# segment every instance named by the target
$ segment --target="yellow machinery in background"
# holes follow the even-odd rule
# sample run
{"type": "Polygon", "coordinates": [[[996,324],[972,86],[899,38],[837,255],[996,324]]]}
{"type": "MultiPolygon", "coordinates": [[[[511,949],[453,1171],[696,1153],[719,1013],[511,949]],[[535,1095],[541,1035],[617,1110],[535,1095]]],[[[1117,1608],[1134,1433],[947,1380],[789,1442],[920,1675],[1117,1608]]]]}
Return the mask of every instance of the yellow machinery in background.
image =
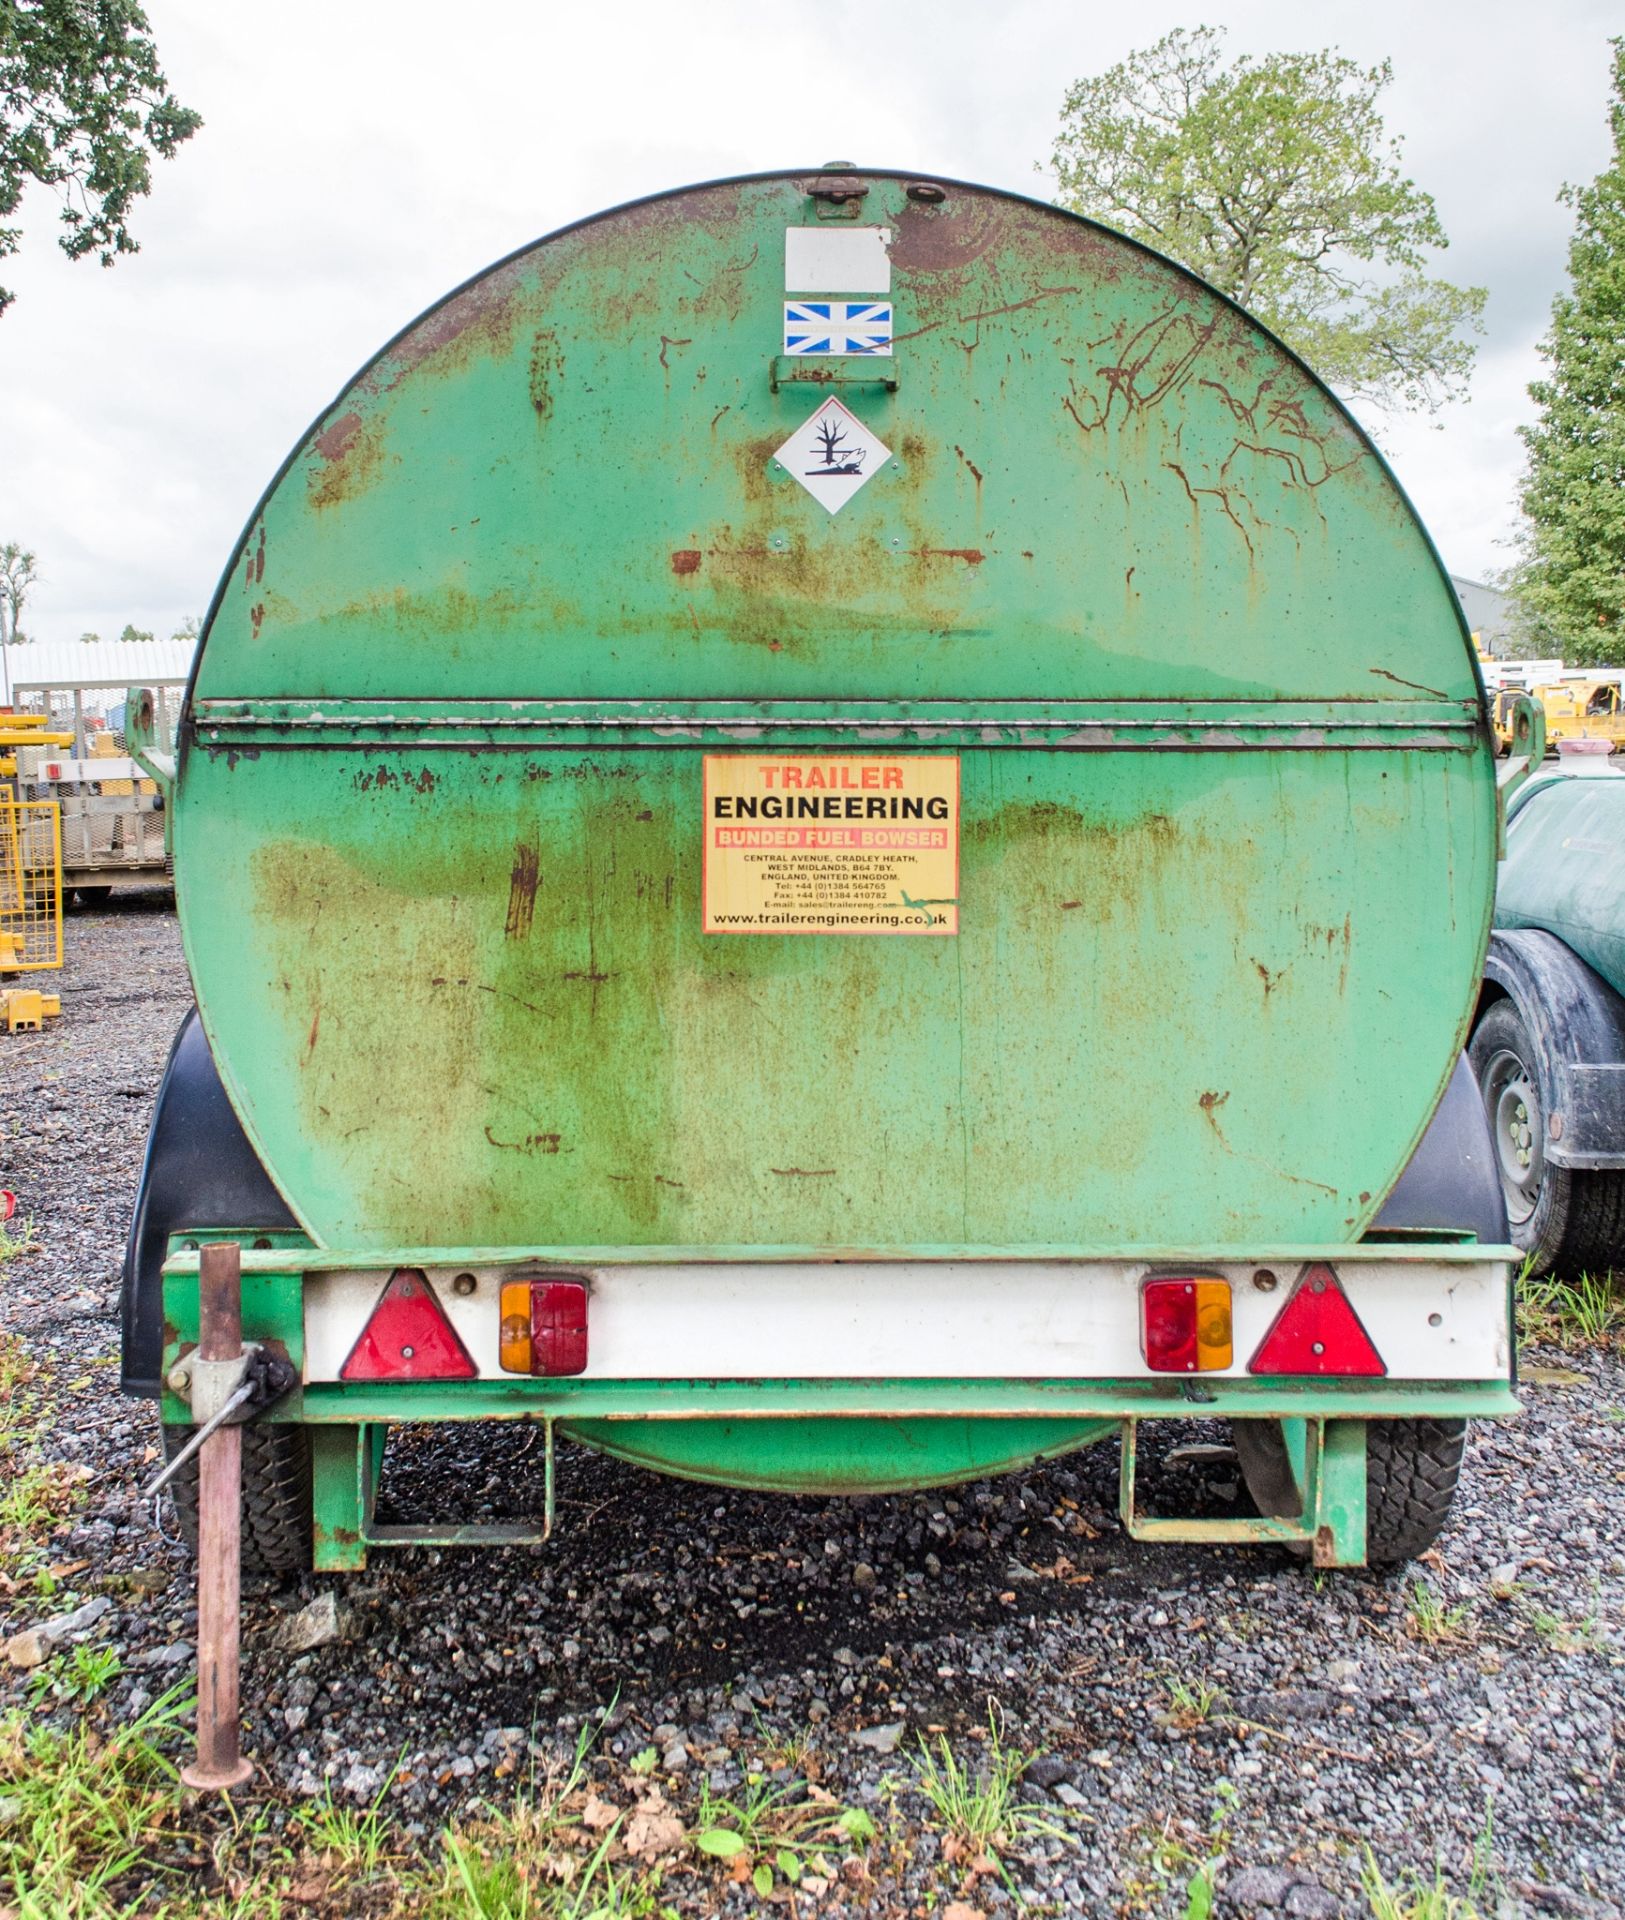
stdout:
{"type": "MultiPolygon", "coordinates": [[[[16,772],[15,748],[66,744],[62,735],[48,731],[43,716],[0,714],[0,982],[13,975],[60,968],[63,963],[60,807],[53,801],[20,801],[10,780],[16,772]]],[[[60,1014],[60,997],[32,986],[0,985],[0,1031],[42,1028],[45,1018],[60,1014]]]]}
{"type": "Polygon", "coordinates": [[[1526,691],[1541,703],[1545,711],[1548,749],[1555,750],[1563,740],[1585,739],[1606,740],[1614,752],[1625,740],[1625,697],[1618,674],[1593,673],[1565,674],[1561,679],[1529,687],[1505,686],[1496,693],[1492,714],[1499,752],[1511,750],[1513,708],[1518,697],[1526,691]]]}

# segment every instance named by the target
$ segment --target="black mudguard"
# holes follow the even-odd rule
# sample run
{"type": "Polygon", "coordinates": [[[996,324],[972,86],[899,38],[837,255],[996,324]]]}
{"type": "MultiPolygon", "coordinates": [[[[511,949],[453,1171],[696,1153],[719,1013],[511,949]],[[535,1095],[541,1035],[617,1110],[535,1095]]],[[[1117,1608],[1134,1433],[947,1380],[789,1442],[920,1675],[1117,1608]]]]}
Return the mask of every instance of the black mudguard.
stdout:
{"type": "Polygon", "coordinates": [[[1513,1000],[1537,1055],[1533,1063],[1549,1131],[1543,1148],[1548,1163],[1576,1169],[1625,1168],[1625,999],[1561,940],[1545,930],[1525,928],[1492,933],[1485,969],[1487,1003],[1499,993],[1513,1000]]]}
{"type": "Polygon", "coordinates": [[[161,1272],[171,1234],[196,1228],[297,1229],[298,1224],[265,1172],[228,1100],[195,1008],[187,1013],[173,1044],[153,1113],[146,1154],[125,1254],[121,1300],[122,1342],[121,1387],[129,1395],[158,1397],[163,1342],[161,1272]]]}
{"type": "Polygon", "coordinates": [[[1472,1070],[1464,1054],[1459,1058],[1445,1092],[1422,1139],[1373,1224],[1373,1230],[1468,1231],[1483,1245],[1506,1245],[1510,1230],[1488,1121],[1472,1070]]]}

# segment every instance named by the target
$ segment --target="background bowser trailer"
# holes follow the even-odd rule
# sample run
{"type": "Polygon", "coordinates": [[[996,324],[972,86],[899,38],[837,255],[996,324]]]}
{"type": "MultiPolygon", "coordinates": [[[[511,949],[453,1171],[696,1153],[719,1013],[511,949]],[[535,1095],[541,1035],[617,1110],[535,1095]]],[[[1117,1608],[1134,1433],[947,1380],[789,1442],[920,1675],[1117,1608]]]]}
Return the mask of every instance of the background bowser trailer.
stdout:
{"type": "Polygon", "coordinates": [[[191,640],[114,642],[36,643],[8,650],[16,705],[45,716],[54,736],[69,735],[68,744],[18,750],[16,776],[20,800],[57,801],[60,811],[64,894],[75,891],[85,904],[101,904],[120,881],[162,879],[168,872],[163,801],[157,784],[128,754],[124,727],[128,688],[137,684],[152,692],[154,735],[161,748],[169,746],[196,645],[191,640]]]}
{"type": "Polygon", "coordinates": [[[1492,1131],[1514,1242],[1531,1257],[1534,1271],[1604,1271],[1625,1260],[1625,777],[1610,769],[1607,759],[1578,754],[1571,746],[1519,791],[1508,815],[1507,848],[1470,1054],[1492,1131]]]}
{"type": "MultiPolygon", "coordinates": [[[[1493,746],[1468,635],[1439,560],[1376,450],[1316,378],[1246,315],[1164,258],[1054,207],[955,181],[831,168],[719,182],[621,207],[515,253],[404,329],[313,424],[255,509],[211,607],[174,754],[134,733],[170,804],[179,909],[196,993],[156,1107],[124,1277],[124,1384],[156,1399],[171,1449],[221,1400],[219,1367],[198,1365],[199,1268],[212,1240],[241,1246],[246,1556],[259,1567],[359,1567],[372,1546],[517,1534],[380,1524],[373,1505],[387,1431],[398,1421],[536,1419],[540,1532],[551,1517],[554,1436],[723,1486],[854,1491],[950,1484],[1121,1435],[1123,1517],[1139,1537],[1299,1542],[1325,1565],[1416,1553],[1444,1522],[1469,1417],[1512,1413],[1507,1221],[1465,1043],[1487,938],[1501,821],[1493,746]],[[1197,1414],[1231,1419],[1258,1518],[1147,1517],[1134,1492],[1139,1429],[1197,1414]]],[[[1527,712],[1508,787],[1540,749],[1527,712]]]]}

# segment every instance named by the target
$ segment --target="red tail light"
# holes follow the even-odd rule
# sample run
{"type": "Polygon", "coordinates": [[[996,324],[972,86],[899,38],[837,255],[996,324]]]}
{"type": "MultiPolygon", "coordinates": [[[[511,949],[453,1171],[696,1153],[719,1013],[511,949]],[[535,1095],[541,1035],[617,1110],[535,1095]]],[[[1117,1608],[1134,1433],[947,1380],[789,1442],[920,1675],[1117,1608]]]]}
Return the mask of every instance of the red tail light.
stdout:
{"type": "Polygon", "coordinates": [[[362,1332],[339,1374],[343,1381],[428,1380],[455,1380],[477,1378],[477,1369],[441,1305],[426,1275],[421,1270],[399,1269],[392,1274],[362,1332]]]}
{"type": "Polygon", "coordinates": [[[1331,1267],[1317,1262],[1305,1268],[1249,1364],[1252,1374],[1365,1377],[1386,1375],[1386,1368],[1331,1267]]]}
{"type": "Polygon", "coordinates": [[[1147,1279],[1142,1288],[1143,1349],[1148,1367],[1155,1372],[1192,1372],[1228,1368],[1233,1361],[1231,1292],[1227,1281],[1209,1276],[1182,1276],[1147,1279]]]}
{"type": "Polygon", "coordinates": [[[506,1371],[542,1376],[576,1376],[586,1369],[588,1348],[588,1289],[583,1281],[571,1279],[533,1279],[507,1282],[501,1289],[500,1365],[506,1371]]]}

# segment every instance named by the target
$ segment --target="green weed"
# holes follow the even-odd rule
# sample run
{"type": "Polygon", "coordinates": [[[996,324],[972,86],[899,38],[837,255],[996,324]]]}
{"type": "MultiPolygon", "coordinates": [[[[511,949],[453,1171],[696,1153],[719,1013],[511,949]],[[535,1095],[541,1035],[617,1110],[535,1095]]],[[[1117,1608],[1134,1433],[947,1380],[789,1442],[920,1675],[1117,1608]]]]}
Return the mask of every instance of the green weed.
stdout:
{"type": "Polygon", "coordinates": [[[55,1658],[36,1671],[29,1681],[30,1694],[37,1703],[48,1695],[57,1700],[83,1705],[93,1703],[122,1672],[122,1660],[115,1648],[78,1646],[64,1657],[55,1658]]]}
{"type": "Polygon", "coordinates": [[[836,1859],[849,1852],[864,1849],[877,1834],[875,1823],[865,1811],[792,1797],[790,1788],[772,1788],[756,1776],[735,1796],[716,1796],[704,1785],[691,1841],[698,1852],[728,1863],[744,1862],[756,1891],[764,1897],[780,1882],[796,1886],[808,1873],[827,1878],[834,1874],[836,1859]]]}
{"type": "Polygon", "coordinates": [[[1578,1621],[1569,1621],[1538,1606],[1530,1606],[1527,1613],[1530,1624],[1541,1639],[1554,1651],[1561,1653],[1589,1651],[1601,1645],[1601,1631],[1595,1609],[1578,1621]]]}
{"type": "Polygon", "coordinates": [[[1017,1798],[1017,1784],[1035,1754],[1012,1750],[1004,1744],[999,1714],[990,1703],[984,1762],[979,1768],[965,1764],[954,1753],[945,1736],[939,1736],[935,1754],[922,1740],[917,1782],[953,1848],[955,1857],[967,1856],[970,1865],[984,1857],[993,1862],[1010,1891],[1015,1891],[1001,1857],[1024,1840],[1041,1836],[1071,1839],[1068,1829],[1056,1824],[1045,1806],[1017,1798]]]}
{"type": "Polygon", "coordinates": [[[1171,1705],[1168,1718],[1173,1724],[1189,1728],[1209,1721],[1216,1717],[1228,1698],[1222,1688],[1207,1681],[1188,1682],[1176,1676],[1168,1676],[1163,1683],[1171,1705]]]}
{"type": "Polygon", "coordinates": [[[1568,1351],[1611,1347],[1625,1337],[1625,1297],[1612,1274],[1596,1275],[1582,1273],[1571,1281],[1550,1275],[1521,1279],[1518,1288],[1518,1322],[1521,1341],[1555,1346],[1568,1351]]]}
{"type": "Polygon", "coordinates": [[[336,1805],[329,1782],[321,1796],[294,1814],[293,1824],[314,1851],[351,1875],[369,1875],[377,1871],[390,1852],[389,1820],[382,1806],[399,1769],[398,1762],[367,1807],[358,1809],[336,1805]]]}
{"type": "Polygon", "coordinates": [[[1413,1637],[1429,1645],[1439,1645],[1468,1638],[1469,1605],[1444,1606],[1426,1580],[1419,1578],[1411,1584],[1406,1597],[1408,1627],[1413,1637]]]}
{"type": "Polygon", "coordinates": [[[25,1914],[43,1920],[73,1920],[101,1912],[107,1888],[136,1866],[160,1837],[176,1803],[175,1770],[166,1752],[192,1705],[189,1687],[174,1687],[130,1723],[102,1739],[82,1724],[69,1732],[31,1725],[19,1711],[0,1719],[0,1797],[9,1803],[10,1818],[0,1830],[0,1890],[25,1914]]]}
{"type": "Polygon", "coordinates": [[[41,1251],[41,1245],[36,1234],[34,1221],[29,1217],[19,1217],[7,1222],[0,1222],[0,1263],[16,1257],[41,1251]]]}

